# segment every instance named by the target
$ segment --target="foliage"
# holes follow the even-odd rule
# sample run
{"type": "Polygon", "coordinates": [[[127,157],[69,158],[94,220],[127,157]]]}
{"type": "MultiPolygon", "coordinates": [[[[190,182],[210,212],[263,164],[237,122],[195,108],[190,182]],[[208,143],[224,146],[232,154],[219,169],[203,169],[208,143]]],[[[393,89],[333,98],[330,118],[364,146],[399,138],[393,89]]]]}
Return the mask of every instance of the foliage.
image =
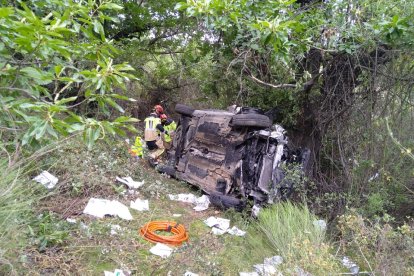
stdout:
{"type": "Polygon", "coordinates": [[[320,275],[329,272],[339,271],[338,262],[331,253],[332,247],[325,239],[325,229],[314,223],[319,219],[304,206],[298,206],[290,202],[283,202],[262,210],[259,214],[258,221],[253,225],[254,233],[250,233],[248,240],[253,255],[258,259],[280,254],[286,260],[283,269],[292,274],[299,267],[312,274],[320,275]]]}
{"type": "Polygon", "coordinates": [[[386,275],[390,274],[397,275],[409,275],[413,273],[414,269],[412,252],[414,248],[414,236],[412,220],[398,227],[392,227],[393,218],[387,215],[375,220],[369,220],[364,218],[353,209],[351,209],[339,218],[338,228],[341,235],[341,250],[347,254],[352,255],[352,259],[358,263],[362,268],[367,270],[372,273],[386,275]]]}
{"type": "Polygon", "coordinates": [[[82,114],[75,114],[96,103],[96,109],[107,117],[111,115],[110,107],[124,113],[123,109],[115,100],[133,100],[113,92],[116,87],[125,88],[124,82],[136,78],[128,72],[134,69],[127,64],[113,64],[113,57],[117,52],[112,42],[105,37],[103,23],[116,21],[116,19],[107,15],[108,10],[118,10],[122,7],[109,1],[69,1],[44,0],[40,1],[17,1],[14,6],[0,8],[0,66],[1,70],[0,93],[1,108],[0,119],[2,135],[6,140],[33,145],[48,139],[57,139],[61,135],[65,136],[82,130],[84,139],[91,147],[96,140],[104,137],[106,132],[113,134],[124,134],[123,127],[133,130],[128,124],[137,120],[123,116],[112,122],[107,120],[99,121],[94,118],[84,118],[82,114]]]}

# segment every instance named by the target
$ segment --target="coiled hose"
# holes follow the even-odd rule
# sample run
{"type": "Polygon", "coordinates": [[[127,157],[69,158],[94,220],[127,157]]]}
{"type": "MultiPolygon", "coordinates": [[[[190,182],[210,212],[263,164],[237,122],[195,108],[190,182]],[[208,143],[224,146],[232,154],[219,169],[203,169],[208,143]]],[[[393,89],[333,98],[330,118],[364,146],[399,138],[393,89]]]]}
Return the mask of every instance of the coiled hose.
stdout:
{"type": "Polygon", "coordinates": [[[170,245],[177,246],[181,245],[184,242],[188,240],[188,235],[184,226],[181,224],[171,221],[151,221],[144,225],[140,230],[140,235],[150,242],[157,243],[157,242],[170,245]],[[162,236],[155,233],[155,231],[166,231],[175,234],[171,236],[162,236]]]}

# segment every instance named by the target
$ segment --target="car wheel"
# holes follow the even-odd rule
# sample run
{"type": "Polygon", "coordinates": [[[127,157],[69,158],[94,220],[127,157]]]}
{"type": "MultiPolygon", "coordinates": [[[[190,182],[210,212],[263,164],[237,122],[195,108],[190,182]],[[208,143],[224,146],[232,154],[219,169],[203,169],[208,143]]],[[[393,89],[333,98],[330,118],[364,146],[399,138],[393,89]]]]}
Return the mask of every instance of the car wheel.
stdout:
{"type": "Polygon", "coordinates": [[[268,117],[264,115],[258,114],[237,114],[233,116],[232,121],[233,126],[242,126],[261,127],[270,127],[272,123],[268,117]]]}
{"type": "Polygon", "coordinates": [[[176,104],[175,109],[176,112],[182,115],[189,116],[193,115],[194,109],[188,106],[181,104],[176,104]]]}

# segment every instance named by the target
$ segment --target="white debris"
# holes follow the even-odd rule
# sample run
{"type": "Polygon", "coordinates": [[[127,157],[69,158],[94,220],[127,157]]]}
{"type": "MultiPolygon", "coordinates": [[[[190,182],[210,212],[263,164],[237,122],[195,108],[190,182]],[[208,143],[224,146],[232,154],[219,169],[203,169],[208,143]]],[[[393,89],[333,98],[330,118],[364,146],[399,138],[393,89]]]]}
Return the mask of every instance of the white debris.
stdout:
{"type": "Polygon", "coordinates": [[[368,182],[371,182],[379,177],[379,173],[378,172],[376,173],[368,179],[368,182]]]}
{"type": "Polygon", "coordinates": [[[130,208],[140,211],[148,211],[149,209],[149,204],[148,200],[142,200],[138,198],[134,201],[136,202],[132,201],[130,203],[130,208]]]}
{"type": "Polygon", "coordinates": [[[68,218],[65,220],[69,223],[73,224],[77,223],[77,220],[72,218],[68,218]]]}
{"type": "Polygon", "coordinates": [[[283,262],[283,258],[280,256],[274,256],[269,258],[265,258],[264,262],[261,264],[257,264],[253,266],[255,270],[258,275],[282,275],[279,271],[278,273],[277,266],[278,266],[283,262]]]}
{"type": "Polygon", "coordinates": [[[261,209],[258,205],[254,205],[252,208],[252,216],[256,218],[257,218],[261,209]]]}
{"type": "Polygon", "coordinates": [[[207,209],[208,209],[210,202],[209,197],[205,195],[200,196],[202,197],[197,198],[195,203],[196,205],[193,209],[196,211],[203,211],[207,209]]]}
{"type": "Polygon", "coordinates": [[[119,178],[121,177],[116,177],[116,180],[127,185],[130,189],[136,189],[140,187],[145,184],[144,180],[139,182],[138,181],[134,181],[131,177],[125,177],[119,178]]]}
{"type": "Polygon", "coordinates": [[[196,203],[197,197],[195,195],[188,193],[190,194],[182,194],[174,195],[170,194],[168,195],[170,200],[177,201],[179,201],[189,203],[196,203]]]}
{"type": "Polygon", "coordinates": [[[179,201],[187,203],[191,203],[195,205],[196,205],[193,209],[196,211],[203,211],[207,209],[208,209],[210,203],[209,198],[207,195],[202,195],[201,197],[197,197],[193,194],[189,193],[190,194],[179,194],[175,195],[169,194],[169,199],[175,201],[179,201]]]}
{"type": "Polygon", "coordinates": [[[235,226],[233,226],[233,227],[227,230],[227,233],[231,235],[239,236],[243,236],[247,233],[246,232],[241,230],[235,226]]]}
{"type": "Polygon", "coordinates": [[[193,273],[189,271],[186,271],[183,276],[197,276],[200,274],[193,273]]]}
{"type": "Polygon", "coordinates": [[[204,222],[207,226],[211,227],[215,227],[226,231],[230,226],[230,220],[228,219],[219,218],[211,216],[211,217],[207,218],[209,219],[204,220],[204,222]]]}
{"type": "Polygon", "coordinates": [[[358,265],[349,258],[350,257],[344,256],[342,259],[342,264],[349,270],[352,275],[357,275],[359,273],[359,269],[358,265]]]}
{"type": "Polygon", "coordinates": [[[58,178],[54,176],[48,172],[47,171],[43,171],[43,172],[34,178],[32,179],[35,181],[42,184],[44,186],[48,189],[51,189],[55,187],[55,186],[58,182],[58,178]]]}
{"type": "Polygon", "coordinates": [[[326,221],[324,220],[315,220],[314,222],[313,220],[313,225],[317,228],[322,231],[325,231],[327,227],[326,221]]]}
{"type": "Polygon", "coordinates": [[[121,203],[117,201],[113,200],[100,199],[94,198],[90,198],[88,203],[83,212],[83,213],[91,215],[96,217],[103,218],[105,215],[118,216],[123,219],[128,220],[132,220],[132,216],[129,211],[128,207],[121,203]]]}
{"type": "Polygon", "coordinates": [[[181,214],[173,214],[173,217],[181,217],[183,215],[181,214]]]}
{"type": "Polygon", "coordinates": [[[112,272],[104,271],[104,276],[126,276],[123,272],[123,271],[119,269],[115,269],[114,272],[112,272]]]}
{"type": "Polygon", "coordinates": [[[110,233],[111,235],[115,235],[119,233],[122,229],[120,225],[111,225],[111,229],[110,233]]]}
{"type": "Polygon", "coordinates": [[[216,227],[212,227],[212,233],[215,235],[222,235],[227,232],[225,231],[227,230],[223,230],[221,229],[216,227]]]}
{"type": "Polygon", "coordinates": [[[239,276],[258,276],[260,275],[256,272],[239,272],[239,276]]]}
{"type": "Polygon", "coordinates": [[[150,249],[150,252],[155,255],[157,255],[163,258],[166,258],[170,256],[173,250],[173,249],[166,245],[161,243],[157,243],[155,246],[150,249]]]}

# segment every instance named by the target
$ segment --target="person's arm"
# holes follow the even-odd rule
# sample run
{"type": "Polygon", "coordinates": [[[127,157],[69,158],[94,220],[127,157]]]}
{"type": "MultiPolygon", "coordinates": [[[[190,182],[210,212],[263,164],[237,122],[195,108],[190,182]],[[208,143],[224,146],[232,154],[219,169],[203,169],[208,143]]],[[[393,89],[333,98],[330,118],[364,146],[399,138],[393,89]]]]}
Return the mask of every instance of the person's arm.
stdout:
{"type": "Polygon", "coordinates": [[[162,133],[165,133],[166,132],[163,126],[161,125],[163,124],[159,124],[155,127],[162,133]]]}

